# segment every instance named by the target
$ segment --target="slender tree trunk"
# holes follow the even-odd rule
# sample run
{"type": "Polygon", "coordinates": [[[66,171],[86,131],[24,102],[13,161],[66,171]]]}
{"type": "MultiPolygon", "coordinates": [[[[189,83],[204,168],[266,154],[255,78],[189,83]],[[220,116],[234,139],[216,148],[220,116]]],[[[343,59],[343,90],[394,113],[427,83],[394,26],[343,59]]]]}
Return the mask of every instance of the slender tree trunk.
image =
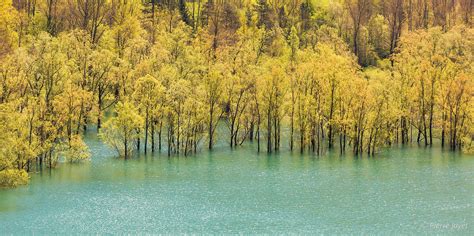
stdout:
{"type": "Polygon", "coordinates": [[[160,120],[159,132],[158,136],[159,134],[158,138],[159,146],[159,151],[163,150],[162,149],[162,121],[160,120]]]}
{"type": "Polygon", "coordinates": [[[304,142],[305,132],[305,128],[304,130],[303,125],[301,125],[300,132],[300,153],[302,154],[304,151],[305,144],[304,142]]]}
{"type": "Polygon", "coordinates": [[[147,152],[148,136],[149,120],[148,108],[146,108],[145,126],[145,132],[144,149],[144,153],[146,156],[147,152]]]}
{"type": "Polygon", "coordinates": [[[354,30],[353,37],[354,49],[354,53],[357,57],[359,65],[361,61],[359,56],[358,49],[359,51],[358,46],[358,36],[359,28],[357,25],[354,30]]]}
{"type": "Polygon", "coordinates": [[[320,130],[319,122],[317,122],[314,124],[316,127],[316,134],[317,138],[316,136],[317,142],[317,150],[316,148],[317,155],[320,155],[320,143],[321,145],[320,135],[321,131],[320,130]]]}
{"type": "Polygon", "coordinates": [[[277,118],[275,114],[273,120],[274,134],[274,150],[275,152],[278,151],[278,139],[277,124],[278,126],[277,122],[277,118]]]}
{"type": "Polygon", "coordinates": [[[443,111],[442,118],[442,124],[441,141],[441,145],[443,149],[445,145],[445,138],[446,122],[447,116],[446,118],[446,113],[447,112],[443,111]]]}
{"type": "Polygon", "coordinates": [[[291,118],[290,129],[290,150],[293,151],[294,145],[294,108],[292,104],[291,118]]]}
{"type": "Polygon", "coordinates": [[[260,118],[258,118],[257,131],[257,150],[259,154],[260,152],[260,118]]]}
{"type": "Polygon", "coordinates": [[[409,0],[408,13],[408,30],[411,31],[413,30],[413,8],[412,3],[413,5],[412,1],[414,0],[409,0]]]}
{"type": "Polygon", "coordinates": [[[432,146],[432,142],[433,136],[432,138],[433,133],[432,132],[433,126],[433,122],[434,104],[435,103],[434,98],[435,81],[436,80],[432,79],[431,84],[430,102],[430,106],[429,123],[429,145],[432,146]]]}
{"type": "MultiPolygon", "coordinates": [[[[177,129],[176,140],[177,144],[176,146],[176,150],[175,150],[177,154],[179,154],[180,148],[180,113],[178,113],[177,120],[177,129]]],[[[179,111],[182,111],[180,110],[182,109],[178,108],[179,111]]]]}
{"type": "Polygon", "coordinates": [[[271,116],[271,111],[270,106],[267,111],[267,153],[271,153],[272,151],[272,133],[271,116]]]}
{"type": "Polygon", "coordinates": [[[98,109],[97,126],[97,131],[98,133],[101,127],[101,123],[102,111],[102,97],[100,92],[99,91],[98,100],[98,109]]]}
{"type": "Polygon", "coordinates": [[[137,148],[136,146],[137,149],[138,154],[140,150],[140,137],[138,137],[137,140],[137,148]]]}
{"type": "Polygon", "coordinates": [[[169,157],[171,153],[171,141],[172,143],[171,136],[171,126],[172,125],[168,124],[167,133],[167,144],[168,148],[167,153],[169,157]]]}
{"type": "MultiPolygon", "coordinates": [[[[214,111],[213,106],[211,103],[210,109],[210,113],[209,129],[208,133],[209,139],[209,144],[208,149],[211,150],[212,150],[213,146],[213,115],[214,111]]],[[[194,1],[193,3],[193,10],[194,8],[194,1]]],[[[194,10],[193,12],[193,18],[194,16],[194,10]]]]}
{"type": "Polygon", "coordinates": [[[156,125],[152,120],[151,125],[151,145],[152,153],[156,152],[155,151],[155,125],[156,125]]]}
{"type": "Polygon", "coordinates": [[[332,82],[331,97],[330,105],[329,118],[328,133],[328,148],[331,149],[333,148],[333,127],[332,122],[334,106],[334,97],[335,87],[334,82],[332,82]]]}
{"type": "Polygon", "coordinates": [[[124,158],[127,159],[128,157],[128,139],[127,135],[125,135],[124,142],[124,158]]]}
{"type": "Polygon", "coordinates": [[[231,150],[234,146],[234,121],[232,118],[231,125],[230,140],[230,144],[231,150]]]}
{"type": "Polygon", "coordinates": [[[428,1],[426,0],[424,0],[423,13],[423,26],[426,30],[428,28],[429,20],[429,10],[428,1]]]}

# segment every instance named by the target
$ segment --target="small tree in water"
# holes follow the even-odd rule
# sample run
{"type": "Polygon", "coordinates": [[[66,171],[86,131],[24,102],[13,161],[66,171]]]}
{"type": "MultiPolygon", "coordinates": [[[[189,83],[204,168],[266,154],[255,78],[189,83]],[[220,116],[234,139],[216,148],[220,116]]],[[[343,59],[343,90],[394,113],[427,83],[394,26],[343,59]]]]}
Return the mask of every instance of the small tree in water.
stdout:
{"type": "Polygon", "coordinates": [[[128,102],[121,102],[117,104],[116,110],[117,116],[109,119],[105,124],[99,135],[102,140],[108,145],[112,147],[117,151],[120,156],[125,158],[125,159],[129,158],[131,154],[136,147],[136,145],[134,145],[134,141],[140,137],[140,129],[143,123],[143,118],[139,114],[138,110],[132,103],[128,102]]]}

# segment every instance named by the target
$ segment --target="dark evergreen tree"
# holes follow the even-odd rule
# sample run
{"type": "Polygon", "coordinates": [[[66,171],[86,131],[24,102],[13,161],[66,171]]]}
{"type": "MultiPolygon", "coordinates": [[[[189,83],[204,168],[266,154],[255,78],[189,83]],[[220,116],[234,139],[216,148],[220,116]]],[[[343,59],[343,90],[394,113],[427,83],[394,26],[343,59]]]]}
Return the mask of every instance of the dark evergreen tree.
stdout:
{"type": "Polygon", "coordinates": [[[214,4],[213,0],[208,0],[203,6],[203,10],[202,8],[200,23],[201,21],[202,26],[206,26],[209,24],[209,20],[210,16],[212,13],[214,8],[214,4]]]}
{"type": "Polygon", "coordinates": [[[257,22],[257,26],[260,27],[265,27],[266,29],[270,29],[274,27],[274,13],[272,9],[269,5],[267,1],[268,0],[259,0],[256,5],[255,8],[258,17],[257,22]]]}
{"type": "Polygon", "coordinates": [[[306,1],[300,5],[300,9],[301,27],[302,31],[306,31],[310,29],[311,25],[311,16],[313,12],[313,9],[311,4],[310,1],[306,1]]]}
{"type": "Polygon", "coordinates": [[[184,22],[188,25],[192,26],[192,20],[190,18],[188,10],[186,4],[186,0],[179,0],[178,4],[179,12],[183,21],[184,22]]]}
{"type": "Polygon", "coordinates": [[[278,18],[279,24],[280,27],[283,28],[287,28],[288,24],[288,20],[284,6],[283,6],[279,8],[278,18]]]}

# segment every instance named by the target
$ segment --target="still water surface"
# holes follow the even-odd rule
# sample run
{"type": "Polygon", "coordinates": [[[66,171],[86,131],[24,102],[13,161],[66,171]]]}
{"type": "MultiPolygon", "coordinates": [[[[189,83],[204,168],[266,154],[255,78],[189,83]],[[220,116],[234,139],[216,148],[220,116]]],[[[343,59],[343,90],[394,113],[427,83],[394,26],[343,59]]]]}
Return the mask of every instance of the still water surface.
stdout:
{"type": "Polygon", "coordinates": [[[117,233],[259,233],[392,234],[407,233],[472,235],[474,231],[474,157],[418,147],[400,148],[384,151],[374,158],[345,156],[329,153],[319,157],[283,151],[277,155],[257,154],[252,147],[242,147],[235,151],[222,147],[211,153],[203,151],[195,157],[168,158],[164,155],[147,156],[125,161],[114,158],[114,153],[97,140],[94,135],[89,135],[87,142],[93,154],[92,162],[80,164],[63,164],[51,171],[33,174],[29,185],[15,189],[0,189],[0,234],[35,234],[40,235],[78,233],[92,234],[117,233]]]}

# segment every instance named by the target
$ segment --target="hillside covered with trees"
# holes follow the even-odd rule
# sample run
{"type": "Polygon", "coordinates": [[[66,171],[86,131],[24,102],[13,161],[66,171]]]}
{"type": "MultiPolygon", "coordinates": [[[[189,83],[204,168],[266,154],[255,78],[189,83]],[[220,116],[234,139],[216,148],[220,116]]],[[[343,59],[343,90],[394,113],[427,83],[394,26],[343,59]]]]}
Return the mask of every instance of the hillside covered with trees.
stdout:
{"type": "Polygon", "coordinates": [[[473,0],[253,0],[1,0],[0,9],[0,185],[13,186],[27,182],[28,172],[40,168],[53,168],[61,158],[71,162],[88,159],[91,155],[83,139],[83,133],[95,125],[102,140],[116,150],[119,157],[130,158],[137,152],[162,152],[172,156],[188,156],[204,149],[212,149],[222,125],[227,131],[221,135],[232,149],[249,142],[256,143],[256,152],[277,152],[281,149],[289,149],[294,152],[321,154],[328,149],[360,155],[375,155],[379,149],[398,144],[417,143],[422,146],[432,146],[436,139],[441,141],[439,146],[456,151],[470,151],[474,132],[473,76],[474,36],[472,12],[474,8],[473,0]]]}

